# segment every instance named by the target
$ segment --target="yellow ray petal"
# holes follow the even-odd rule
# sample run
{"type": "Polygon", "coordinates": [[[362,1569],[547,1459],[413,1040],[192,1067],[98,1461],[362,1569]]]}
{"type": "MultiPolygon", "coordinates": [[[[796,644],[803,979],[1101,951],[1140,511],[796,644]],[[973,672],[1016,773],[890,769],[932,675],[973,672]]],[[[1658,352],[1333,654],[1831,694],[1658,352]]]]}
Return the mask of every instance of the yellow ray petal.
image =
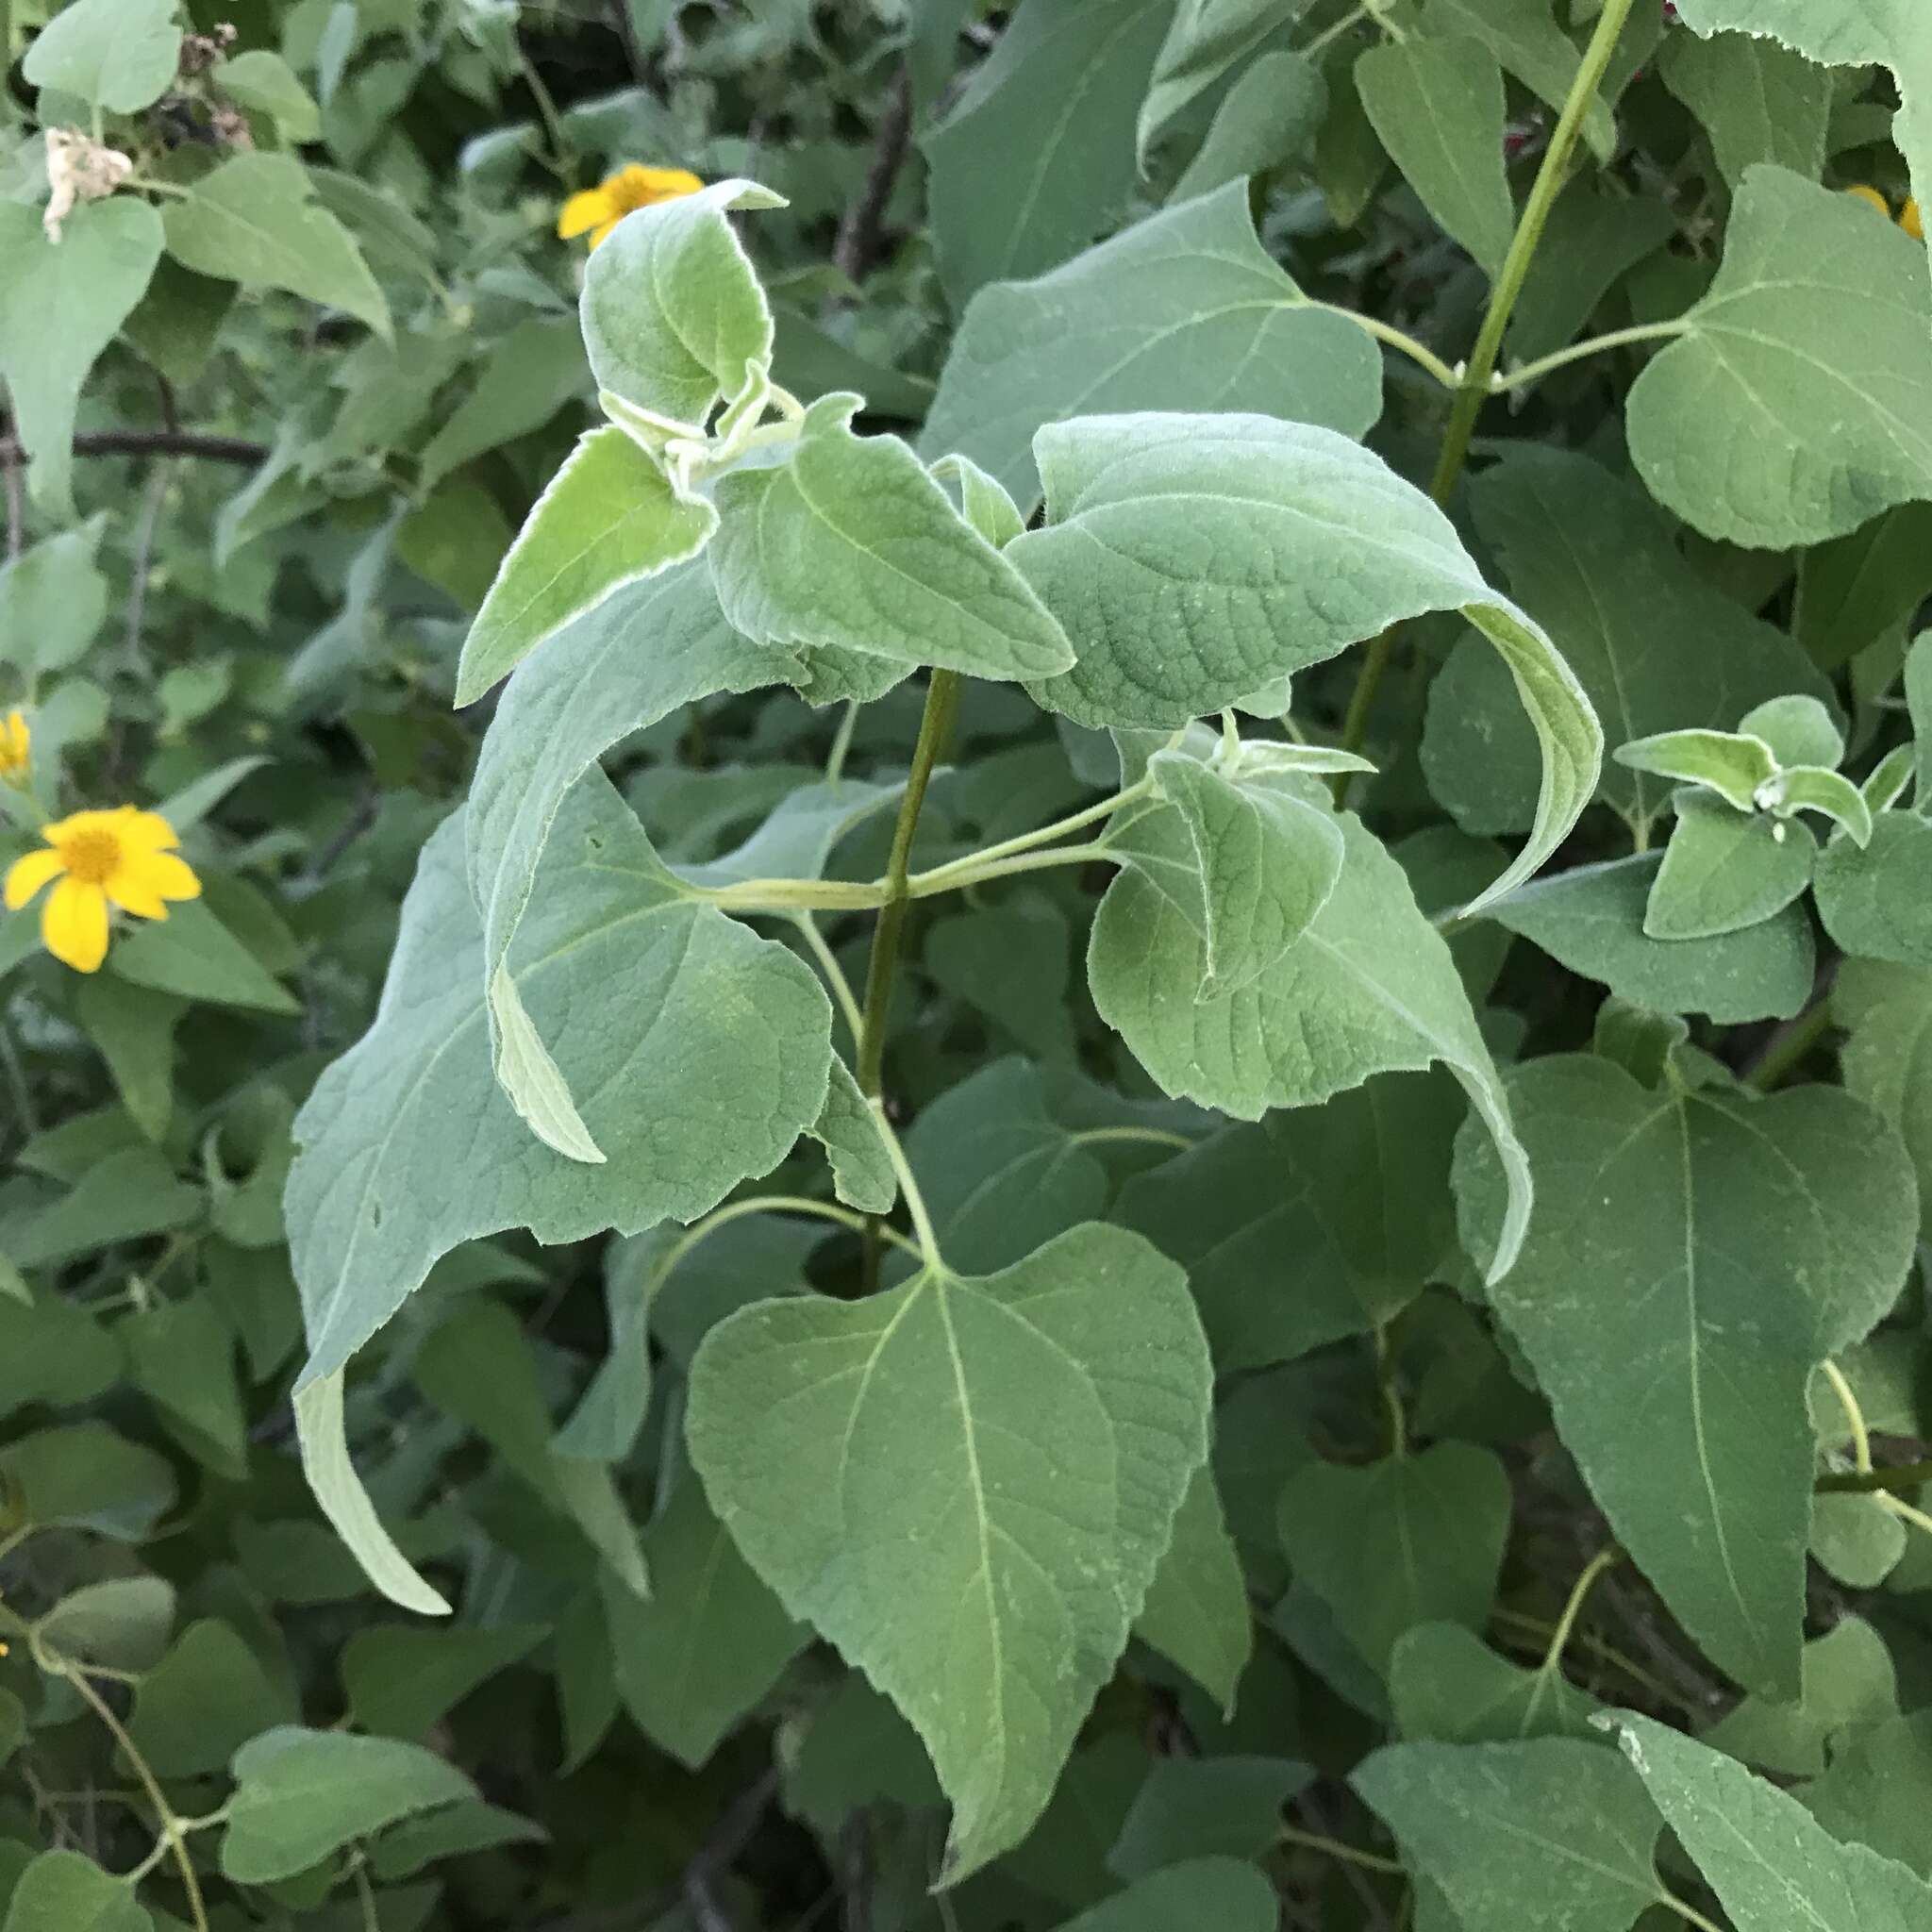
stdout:
{"type": "Polygon", "coordinates": [[[178,845],[178,837],[170,823],[159,814],[127,806],[121,808],[114,814],[116,834],[125,846],[141,851],[171,849],[178,845]]]}
{"type": "Polygon", "coordinates": [[[573,193],[563,205],[558,217],[557,231],[561,239],[570,239],[601,225],[607,228],[625,211],[614,205],[612,198],[604,187],[573,193]]]}
{"type": "Polygon", "coordinates": [[[3,902],[9,911],[21,909],[43,886],[62,873],[63,866],[58,853],[49,848],[28,853],[14,862],[6,874],[3,902]]]}
{"type": "Polygon", "coordinates": [[[187,862],[172,853],[154,852],[130,855],[108,883],[109,895],[116,895],[116,902],[148,918],[165,918],[165,908],[152,911],[118,897],[119,891],[125,889],[151,901],[190,900],[201,896],[201,882],[187,862]]]}
{"type": "Polygon", "coordinates": [[[1891,211],[1886,197],[1875,188],[1868,184],[1856,184],[1845,188],[1842,192],[1846,195],[1865,202],[1890,220],[1891,211]]]}
{"type": "Polygon", "coordinates": [[[70,967],[83,973],[92,973],[99,969],[108,949],[108,921],[107,898],[102,887],[64,877],[46,900],[42,918],[42,939],[49,952],[70,967]]]}
{"type": "Polygon", "coordinates": [[[1898,218],[1899,225],[1912,239],[1923,241],[1924,237],[1923,214],[1919,201],[1915,198],[1907,198],[1898,218]]]}

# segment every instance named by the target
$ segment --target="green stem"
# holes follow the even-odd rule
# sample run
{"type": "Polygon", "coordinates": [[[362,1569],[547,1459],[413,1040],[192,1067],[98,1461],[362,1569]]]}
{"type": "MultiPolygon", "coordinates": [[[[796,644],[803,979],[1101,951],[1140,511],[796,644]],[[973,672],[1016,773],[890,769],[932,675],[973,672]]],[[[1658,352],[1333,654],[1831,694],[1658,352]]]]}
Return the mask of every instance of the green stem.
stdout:
{"type": "Polygon", "coordinates": [[[847,911],[877,909],[887,900],[883,882],[861,883],[822,880],[774,878],[744,880],[722,888],[686,888],[690,896],[730,911],[847,911]]]}
{"type": "Polygon", "coordinates": [[[924,896],[947,889],[954,874],[971,873],[977,874],[986,867],[1058,841],[1116,812],[1154,791],[1154,778],[1144,775],[1140,781],[1079,811],[1033,831],[1013,837],[913,876],[908,885],[913,896],[924,896]]]}
{"type": "Polygon", "coordinates": [[[1280,1842],[1315,1852],[1357,1865],[1366,1870],[1395,1876],[1407,1876],[1407,1868],[1398,1861],[1365,1851],[1336,1839],[1284,1824],[1277,1826],[1277,1837],[1280,1842]]]}
{"type": "Polygon", "coordinates": [[[1818,1477],[1813,1488],[1818,1493],[1845,1493],[1863,1494],[1922,1488],[1932,1481],[1932,1458],[1889,1467],[1877,1467],[1854,1473],[1830,1473],[1818,1477]]]}
{"type": "Polygon", "coordinates": [[[1379,341],[1394,348],[1423,368],[1442,387],[1454,391],[1459,386],[1456,370],[1421,341],[1399,328],[1342,306],[1319,302],[1307,305],[1347,319],[1379,341]]]}
{"type": "Polygon", "coordinates": [[[1090,1128],[1074,1132],[1070,1138],[1071,1143],[1079,1146],[1115,1142],[1141,1143],[1179,1151],[1190,1151],[1196,1143],[1187,1136],[1169,1130],[1131,1124],[1122,1124],[1090,1128]]]}
{"type": "Polygon", "coordinates": [[[1300,50],[1306,58],[1312,59],[1334,42],[1356,28],[1369,18],[1371,10],[1367,4],[1357,4],[1327,28],[1318,34],[1300,50]]]}
{"type": "Polygon", "coordinates": [[[1511,369],[1492,382],[1492,392],[1501,393],[1532,384],[1556,370],[1578,360],[1624,346],[1672,338],[1684,334],[1689,326],[1688,319],[1682,318],[1631,326],[1576,342],[1559,351],[1511,369]]]}
{"type": "Polygon", "coordinates": [[[1557,1674],[1584,1603],[1595,1582],[1621,1560],[1622,1552],[1613,1544],[1597,1553],[1576,1579],[1552,1633],[1539,1676],[1538,1695],[1542,1682],[1557,1674]]]}
{"type": "MultiPolygon", "coordinates": [[[[692,1224],[670,1248],[655,1271],[654,1281],[661,1283],[695,1246],[710,1234],[729,1223],[754,1214],[770,1213],[808,1215],[827,1220],[857,1233],[866,1233],[870,1218],[858,1211],[809,1197],[763,1194],[728,1203],[692,1224]]],[[[921,1249],[891,1227],[881,1227],[881,1238],[911,1254],[919,1254],[921,1249]]]]}
{"type": "Polygon", "coordinates": [[[937,668],[931,673],[911,769],[898,811],[883,888],[883,901],[869,960],[858,1072],[861,1091],[870,1099],[881,1092],[888,1015],[907,911],[910,902],[909,858],[924,797],[958,709],[961,679],[956,673],[937,668]]]}
{"type": "Polygon", "coordinates": [[[1070,864],[1085,864],[1099,860],[1119,861],[1112,848],[1101,841],[1020,854],[1007,859],[984,864],[976,863],[950,872],[947,877],[937,880],[926,874],[914,875],[907,884],[909,898],[921,898],[943,891],[963,889],[1002,877],[1070,864]]]}
{"type": "Polygon", "coordinates": [[[863,1017],[849,981],[831,948],[808,912],[801,911],[794,915],[793,923],[806,941],[836,1000],[850,1031],[855,1054],[862,1036],[863,1017]]]}
{"type": "MultiPolygon", "coordinates": [[[[1470,358],[1460,379],[1431,485],[1431,496],[1445,508],[1465,465],[1477,417],[1492,391],[1492,378],[1505,336],[1568,169],[1586,117],[1630,12],[1634,0],[1606,0],[1519,220],[1470,358]]],[[[1358,754],[1366,739],[1374,699],[1393,652],[1396,631],[1391,625],[1372,641],[1348,708],[1341,742],[1344,750],[1358,754]]],[[[1345,801],[1349,774],[1339,774],[1336,788],[1338,802],[1345,801]]]]}
{"type": "Polygon", "coordinates": [[[1376,1323],[1373,1332],[1377,1377],[1390,1423],[1390,1455],[1399,1460],[1407,1454],[1407,1420],[1396,1378],[1394,1357],[1391,1341],[1389,1323],[1376,1323]]]}
{"type": "Polygon", "coordinates": [[[1776,1037],[1746,1076],[1746,1084],[1757,1091],[1768,1091],[1779,1086],[1819,1042],[1833,1022],[1829,996],[1819,999],[1807,1012],[1776,1037]]]}
{"type": "Polygon", "coordinates": [[[1658,1902],[1700,1932],[1723,1932],[1723,1928],[1706,1915],[1666,1889],[1661,1889],[1657,1894],[1658,1902]]]}
{"type": "Polygon", "coordinates": [[[944,1272],[935,1230],[923,1195],[898,1136],[885,1116],[882,1103],[874,1097],[872,1103],[891,1164],[905,1196],[917,1239],[918,1249],[927,1268],[935,1272],[944,1272]]]}
{"type": "Polygon", "coordinates": [[[841,779],[849,751],[859,709],[859,700],[855,698],[848,701],[836,731],[827,759],[824,774],[827,783],[836,783],[841,779]]]}

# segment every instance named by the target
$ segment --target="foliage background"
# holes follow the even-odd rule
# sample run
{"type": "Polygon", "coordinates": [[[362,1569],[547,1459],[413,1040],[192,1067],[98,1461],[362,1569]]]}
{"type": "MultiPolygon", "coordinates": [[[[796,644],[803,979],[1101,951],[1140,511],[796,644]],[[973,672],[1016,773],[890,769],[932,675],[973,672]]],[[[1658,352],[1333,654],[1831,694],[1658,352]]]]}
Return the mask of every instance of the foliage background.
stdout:
{"type": "MultiPolygon", "coordinates": [[[[0,698],[32,722],[35,793],[14,787],[4,859],[53,811],[133,799],[172,816],[208,891],[82,979],[42,954],[30,913],[0,922],[0,1908],[7,1932],[211,1928],[1231,1927],[1779,1926],[1916,1928],[1932,1923],[1932,1538],[1921,1188],[1932,1160],[1931,660],[1907,653],[1932,583],[1932,303],[1902,215],[1932,53],[1909,8],[1705,0],[1692,25],[1784,32],[1706,40],[1637,0],[1530,268],[1453,513],[1475,557],[1557,641],[1618,745],[1803,692],[1828,705],[1878,823],[1868,849],[1818,820],[1817,891],[1707,938],[1658,940],[1641,922],[1676,779],[1615,765],[1543,884],[1449,935],[1543,1191],[1518,1271],[1484,1293],[1501,1178],[1445,1073],[1391,1073],[1248,1126],[1163,1092],[1097,1010],[1083,961],[1106,868],[1047,869],[914,907],[887,1057],[887,1095],[955,1266],[991,1274],[1076,1221],[1116,1221],[1188,1265],[1217,1367],[1212,1473],[1036,1827],[965,1884],[935,1894],[948,1814],[918,1739],[882,1695],[780,1606],[713,1516],[682,1448],[690,1360],[708,1327],[760,1296],[860,1285],[863,1238],[795,1213],[751,1212],[686,1249],[673,1227],[543,1248],[520,1232],[457,1246],[355,1366],[348,1436],[384,1518],[457,1609],[431,1623],[385,1603],[316,1509],[297,1456],[291,1390],[304,1349],[282,1205],[297,1108],[374,1017],[419,851],[467,790],[491,704],[452,711],[459,648],[513,535],[595,409],[558,205],[628,160],[763,182],[787,204],[740,220],[776,319],[774,378],[801,398],[860,391],[863,429],[970,454],[1029,508],[1034,427],[1079,410],[1238,408],[1339,428],[1423,486],[1598,9],[1590,0],[1072,0],[515,6],[508,0],[129,1],[84,79],[29,72],[48,8],[9,0],[0,188],[0,363],[10,395],[0,698]],[[42,239],[46,125],[104,132],[143,179],[42,239]],[[1759,310],[1677,341],[1754,209],[1759,310]],[[1652,1291],[1690,1250],[1688,1381],[1652,1291]],[[1637,1712],[1641,1782],[1588,1719],[1601,1706],[1637,1712]],[[1797,1514],[1806,1550],[1724,1534],[1797,1514]],[[1720,1816],[1754,1848],[1740,1874],[1708,1840],[1720,1816]],[[1641,1152],[1581,1181],[1581,1148],[1641,1152]]],[[[1491,649],[1453,609],[1406,625],[1377,683],[1353,653],[1295,676],[1292,733],[1374,758],[1353,795],[1431,914],[1465,904],[1530,824],[1536,751],[1491,649]]],[[[917,679],[847,713],[777,688],[702,697],[625,739],[606,766],[667,860],[706,865],[828,774],[856,781],[820,855],[839,880],[878,875],[921,714],[917,679]]],[[[1002,684],[971,682],[919,830],[928,867],[1081,810],[1115,789],[1116,747],[1002,684]]],[[[1739,812],[1713,877],[1755,891],[1811,832],[1739,812]]],[[[756,1192],[830,1200],[822,1149],[808,1139],[756,1192]]],[[[829,914],[826,941],[861,982],[871,917],[829,914]]]]}

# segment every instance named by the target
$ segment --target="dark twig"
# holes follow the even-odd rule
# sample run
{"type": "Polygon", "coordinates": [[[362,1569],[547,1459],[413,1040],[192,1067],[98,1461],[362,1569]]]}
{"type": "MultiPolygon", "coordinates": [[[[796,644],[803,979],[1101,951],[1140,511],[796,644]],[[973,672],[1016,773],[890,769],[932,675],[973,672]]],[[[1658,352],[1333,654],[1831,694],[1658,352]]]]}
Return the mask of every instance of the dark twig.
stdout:
{"type": "Polygon", "coordinates": [[[912,116],[912,75],[909,62],[902,61],[893,80],[886,108],[876,129],[871,163],[859,193],[844,211],[833,248],[833,264],[853,282],[861,282],[878,259],[881,252],[883,213],[908,151],[912,116]]]}
{"type": "MultiPolygon", "coordinates": [[[[270,453],[266,445],[245,439],[175,430],[87,432],[75,437],[73,448],[75,456],[188,456],[251,466],[265,459],[270,453]]],[[[25,458],[16,437],[0,438],[0,466],[10,474],[25,458]]]]}

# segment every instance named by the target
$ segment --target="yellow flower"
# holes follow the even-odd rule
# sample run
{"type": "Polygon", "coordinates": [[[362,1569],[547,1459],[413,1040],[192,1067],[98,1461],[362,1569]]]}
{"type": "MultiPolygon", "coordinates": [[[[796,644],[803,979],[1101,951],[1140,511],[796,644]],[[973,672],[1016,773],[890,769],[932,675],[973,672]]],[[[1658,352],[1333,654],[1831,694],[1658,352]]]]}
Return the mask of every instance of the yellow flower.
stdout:
{"type": "Polygon", "coordinates": [[[608,175],[596,188],[573,194],[562,206],[557,225],[559,237],[568,239],[589,232],[591,248],[598,247],[625,214],[700,191],[705,185],[699,177],[686,170],[630,164],[608,175]]]}
{"type": "Polygon", "coordinates": [[[9,912],[21,910],[45,885],[58,879],[42,910],[42,934],[48,951],[73,969],[88,974],[99,969],[108,949],[109,903],[142,918],[166,920],[168,901],[195,899],[203,890],[193,871],[176,854],[177,837],[166,819],[125,805],[114,810],[81,811],[42,829],[47,847],[18,858],[5,875],[4,903],[9,912]]]}
{"type": "Polygon", "coordinates": [[[1891,213],[1889,202],[1881,192],[1869,184],[1856,184],[1841,191],[1847,195],[1868,203],[1890,221],[1891,213]]]}
{"type": "Polygon", "coordinates": [[[29,771],[31,736],[29,728],[21,711],[16,708],[0,720],[0,783],[24,784],[29,771]]]}
{"type": "Polygon", "coordinates": [[[1905,203],[1898,219],[1899,225],[1912,239],[1922,241],[1925,238],[1921,208],[1917,199],[1908,197],[1905,203]]]}

